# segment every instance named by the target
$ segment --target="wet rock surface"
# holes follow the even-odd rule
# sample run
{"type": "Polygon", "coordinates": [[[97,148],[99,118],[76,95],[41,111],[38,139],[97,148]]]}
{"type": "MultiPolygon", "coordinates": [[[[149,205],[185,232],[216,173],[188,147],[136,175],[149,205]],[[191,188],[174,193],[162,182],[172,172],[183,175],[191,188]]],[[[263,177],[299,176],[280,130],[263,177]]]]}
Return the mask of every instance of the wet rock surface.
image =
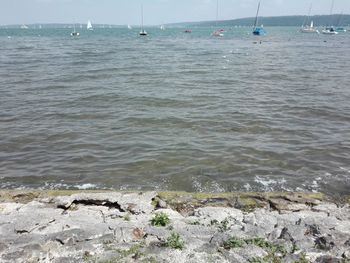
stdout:
{"type": "Polygon", "coordinates": [[[18,193],[0,192],[0,262],[162,262],[326,262],[350,262],[350,204],[336,204],[326,199],[313,196],[292,194],[285,195],[273,194],[269,195],[245,194],[239,196],[235,194],[218,196],[212,195],[168,194],[152,192],[141,193],[93,192],[52,194],[36,192],[18,193]]]}

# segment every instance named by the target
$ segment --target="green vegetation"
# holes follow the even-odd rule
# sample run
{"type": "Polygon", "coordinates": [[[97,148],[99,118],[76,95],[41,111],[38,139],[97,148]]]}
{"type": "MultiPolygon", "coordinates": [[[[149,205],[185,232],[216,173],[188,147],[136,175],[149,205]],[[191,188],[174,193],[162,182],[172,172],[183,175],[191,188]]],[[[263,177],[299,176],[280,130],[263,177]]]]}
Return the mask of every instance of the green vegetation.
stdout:
{"type": "Polygon", "coordinates": [[[173,232],[169,238],[168,238],[166,242],[166,246],[171,248],[176,249],[182,250],[184,247],[184,242],[181,238],[179,234],[173,232]]]}
{"type": "Polygon", "coordinates": [[[187,224],[192,225],[200,225],[200,221],[198,220],[190,222],[187,224]]]}
{"type": "Polygon", "coordinates": [[[291,193],[283,192],[261,193],[257,193],[253,192],[249,193],[236,192],[226,193],[199,193],[177,192],[159,192],[158,195],[159,199],[163,200],[173,209],[181,213],[182,212],[186,213],[193,208],[209,206],[227,207],[229,205],[234,207],[243,211],[252,211],[258,208],[262,208],[269,204],[270,201],[276,200],[277,203],[280,200],[287,201],[293,203],[299,203],[303,204],[308,203],[312,204],[316,201],[321,201],[329,198],[320,193],[297,193],[299,192],[291,193]]]}
{"type": "Polygon", "coordinates": [[[145,255],[142,253],[141,253],[140,249],[144,247],[144,243],[141,243],[133,245],[130,249],[126,250],[122,250],[120,249],[116,250],[119,254],[119,256],[112,262],[118,262],[121,260],[130,256],[132,256],[133,259],[138,259],[145,255]]]}
{"type": "Polygon", "coordinates": [[[305,253],[301,253],[299,260],[294,263],[310,263],[310,261],[306,258],[306,254],[305,253]]]}
{"type": "Polygon", "coordinates": [[[152,226],[163,227],[168,226],[166,225],[170,224],[170,219],[168,215],[162,212],[158,213],[156,213],[154,217],[151,220],[151,224],[152,226]]]}
{"type": "Polygon", "coordinates": [[[227,249],[240,248],[247,244],[246,243],[243,239],[240,239],[235,237],[231,237],[231,238],[224,242],[224,248],[227,249]]]}
{"type": "Polygon", "coordinates": [[[226,218],[222,221],[221,221],[218,227],[218,228],[220,232],[224,232],[230,229],[229,222],[229,218],[226,218]]]}
{"type": "Polygon", "coordinates": [[[130,221],[131,220],[130,213],[128,213],[124,215],[123,219],[126,221],[130,221]]]}
{"type": "Polygon", "coordinates": [[[283,263],[282,258],[283,258],[288,254],[287,250],[283,246],[275,245],[268,241],[262,238],[247,239],[243,239],[235,237],[231,237],[231,238],[226,241],[225,241],[223,245],[225,249],[230,249],[239,248],[243,247],[247,245],[253,245],[261,248],[268,252],[268,256],[267,256],[263,258],[253,258],[248,261],[251,263],[283,263]]]}

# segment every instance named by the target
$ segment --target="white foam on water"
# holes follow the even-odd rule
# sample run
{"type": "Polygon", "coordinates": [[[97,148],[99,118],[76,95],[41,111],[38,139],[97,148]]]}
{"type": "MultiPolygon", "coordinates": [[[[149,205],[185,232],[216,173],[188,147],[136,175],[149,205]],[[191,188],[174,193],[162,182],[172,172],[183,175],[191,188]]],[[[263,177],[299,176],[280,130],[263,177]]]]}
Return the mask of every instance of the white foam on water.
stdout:
{"type": "Polygon", "coordinates": [[[256,183],[261,185],[264,191],[274,191],[282,189],[282,190],[289,191],[294,191],[290,188],[286,187],[286,184],[287,182],[285,178],[282,178],[279,180],[272,179],[268,178],[264,178],[260,176],[256,176],[254,180],[256,183]]]}
{"type": "Polygon", "coordinates": [[[75,186],[80,190],[95,189],[98,187],[94,184],[88,183],[82,185],[79,185],[75,186]]]}
{"type": "Polygon", "coordinates": [[[248,183],[247,183],[243,186],[246,190],[247,191],[251,191],[252,189],[251,185],[248,183]]]}
{"type": "Polygon", "coordinates": [[[347,172],[348,173],[350,173],[350,169],[349,168],[339,167],[339,169],[340,169],[347,172]]]}
{"type": "Polygon", "coordinates": [[[219,193],[221,192],[225,192],[225,188],[220,185],[217,181],[205,182],[204,184],[200,182],[199,178],[195,177],[192,177],[192,185],[196,192],[215,192],[219,193]]]}

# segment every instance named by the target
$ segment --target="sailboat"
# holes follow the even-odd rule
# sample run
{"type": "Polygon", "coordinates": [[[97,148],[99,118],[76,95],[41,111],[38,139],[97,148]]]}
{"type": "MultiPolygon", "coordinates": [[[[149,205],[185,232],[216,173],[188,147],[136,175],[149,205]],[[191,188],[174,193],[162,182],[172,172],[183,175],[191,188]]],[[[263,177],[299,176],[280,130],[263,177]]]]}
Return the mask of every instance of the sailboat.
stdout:
{"type": "Polygon", "coordinates": [[[143,5],[141,5],[141,30],[139,34],[141,36],[146,36],[148,35],[146,31],[144,30],[143,19],[143,5]]]}
{"type": "MultiPolygon", "coordinates": [[[[212,36],[217,37],[222,37],[225,35],[223,34],[224,30],[222,29],[218,30],[217,30],[212,33],[212,36]]],[[[216,20],[215,25],[217,29],[218,26],[218,14],[219,10],[218,12],[219,6],[219,0],[217,0],[217,5],[216,16],[216,20]]]]}
{"type": "Polygon", "coordinates": [[[129,24],[128,23],[127,27],[130,31],[132,28],[133,27],[129,24]]]}
{"type": "Polygon", "coordinates": [[[318,33],[319,35],[319,31],[315,28],[314,29],[314,24],[312,20],[310,26],[304,24],[307,23],[309,20],[310,14],[312,9],[312,5],[311,3],[308,14],[300,30],[300,32],[305,33],[318,33]]]}
{"type": "MultiPolygon", "coordinates": [[[[322,29],[322,34],[329,35],[337,35],[338,33],[334,28],[333,26],[330,26],[326,27],[323,31],[322,29]]],[[[330,15],[332,15],[334,6],[334,0],[332,0],[331,10],[330,11],[330,15]]]]}
{"type": "Polygon", "coordinates": [[[76,28],[74,23],[74,29],[72,33],[71,31],[71,36],[75,37],[80,35],[80,33],[76,31],[76,28]]]}
{"type": "Polygon", "coordinates": [[[315,33],[319,34],[319,32],[314,26],[314,24],[312,20],[310,26],[303,26],[300,31],[300,32],[305,33],[315,33]]]}
{"type": "Polygon", "coordinates": [[[29,27],[27,25],[23,24],[23,26],[22,24],[20,28],[23,29],[28,29],[29,27]]]}
{"type": "Polygon", "coordinates": [[[160,26],[160,30],[165,30],[165,26],[163,24],[160,26]]]}
{"type": "Polygon", "coordinates": [[[87,30],[88,30],[92,31],[93,29],[92,25],[90,20],[88,20],[87,25],[87,30]]]}
{"type": "Polygon", "coordinates": [[[258,7],[255,20],[254,24],[253,35],[258,35],[258,36],[262,35],[266,35],[266,31],[264,30],[263,26],[259,27],[257,26],[258,22],[258,17],[260,9],[260,0],[258,6],[258,7]]]}

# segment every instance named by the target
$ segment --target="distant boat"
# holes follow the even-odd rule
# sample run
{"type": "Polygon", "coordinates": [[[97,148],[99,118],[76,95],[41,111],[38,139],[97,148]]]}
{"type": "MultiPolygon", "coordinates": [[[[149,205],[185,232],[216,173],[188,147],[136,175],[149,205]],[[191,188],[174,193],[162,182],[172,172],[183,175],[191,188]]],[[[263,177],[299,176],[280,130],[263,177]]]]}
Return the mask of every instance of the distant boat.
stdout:
{"type": "Polygon", "coordinates": [[[322,34],[329,35],[337,35],[338,33],[333,26],[329,27],[326,27],[326,29],[322,30],[322,34]]]}
{"type": "Polygon", "coordinates": [[[192,33],[192,30],[191,29],[188,29],[184,30],[184,33],[192,33]]]}
{"type": "Polygon", "coordinates": [[[72,33],[71,31],[71,36],[76,37],[80,35],[80,33],[76,31],[75,25],[74,23],[73,29],[74,28],[72,33]]]}
{"type": "Polygon", "coordinates": [[[20,28],[23,29],[28,29],[29,27],[23,24],[23,26],[22,24],[20,28]]]}
{"type": "Polygon", "coordinates": [[[306,25],[306,23],[308,23],[310,16],[312,8],[312,4],[311,3],[308,14],[306,17],[300,30],[300,32],[305,33],[319,33],[319,32],[315,27],[314,29],[314,24],[312,20],[310,26],[306,25]]]}
{"type": "MultiPolygon", "coordinates": [[[[217,37],[222,37],[225,35],[223,34],[224,30],[222,29],[218,30],[217,30],[212,33],[212,36],[217,37]]],[[[217,0],[216,15],[216,20],[215,24],[216,28],[218,27],[218,23],[219,7],[219,0],[217,0]]]]}
{"type": "Polygon", "coordinates": [[[93,27],[90,20],[87,22],[87,30],[88,30],[92,31],[93,29],[93,27]]]}
{"type": "Polygon", "coordinates": [[[130,31],[132,28],[133,27],[129,24],[128,23],[127,27],[130,31]]]}
{"type": "Polygon", "coordinates": [[[336,32],[343,33],[347,32],[347,30],[343,27],[341,26],[342,22],[343,13],[341,13],[339,17],[339,18],[336,29],[335,28],[336,32]]]}
{"type": "Polygon", "coordinates": [[[139,34],[141,36],[146,36],[149,34],[144,30],[143,19],[143,5],[141,5],[141,30],[139,34]]]}
{"type": "MultiPolygon", "coordinates": [[[[329,35],[337,35],[338,33],[333,26],[330,26],[326,27],[323,31],[322,29],[322,34],[329,35]]],[[[330,15],[332,15],[334,6],[334,0],[332,0],[331,8],[330,13],[330,15]]]]}
{"type": "Polygon", "coordinates": [[[161,25],[160,28],[160,30],[165,30],[165,26],[163,25],[161,25]]]}
{"type": "Polygon", "coordinates": [[[255,20],[254,24],[253,35],[261,36],[262,35],[266,35],[266,31],[264,29],[262,24],[259,28],[257,25],[258,23],[258,19],[260,8],[260,0],[258,6],[258,7],[255,20]]]}
{"type": "Polygon", "coordinates": [[[348,31],[343,27],[337,27],[336,30],[336,32],[339,32],[344,33],[348,31]]]}
{"type": "Polygon", "coordinates": [[[300,31],[303,33],[315,33],[319,34],[319,32],[314,26],[313,22],[312,20],[310,26],[303,26],[300,31]]]}

